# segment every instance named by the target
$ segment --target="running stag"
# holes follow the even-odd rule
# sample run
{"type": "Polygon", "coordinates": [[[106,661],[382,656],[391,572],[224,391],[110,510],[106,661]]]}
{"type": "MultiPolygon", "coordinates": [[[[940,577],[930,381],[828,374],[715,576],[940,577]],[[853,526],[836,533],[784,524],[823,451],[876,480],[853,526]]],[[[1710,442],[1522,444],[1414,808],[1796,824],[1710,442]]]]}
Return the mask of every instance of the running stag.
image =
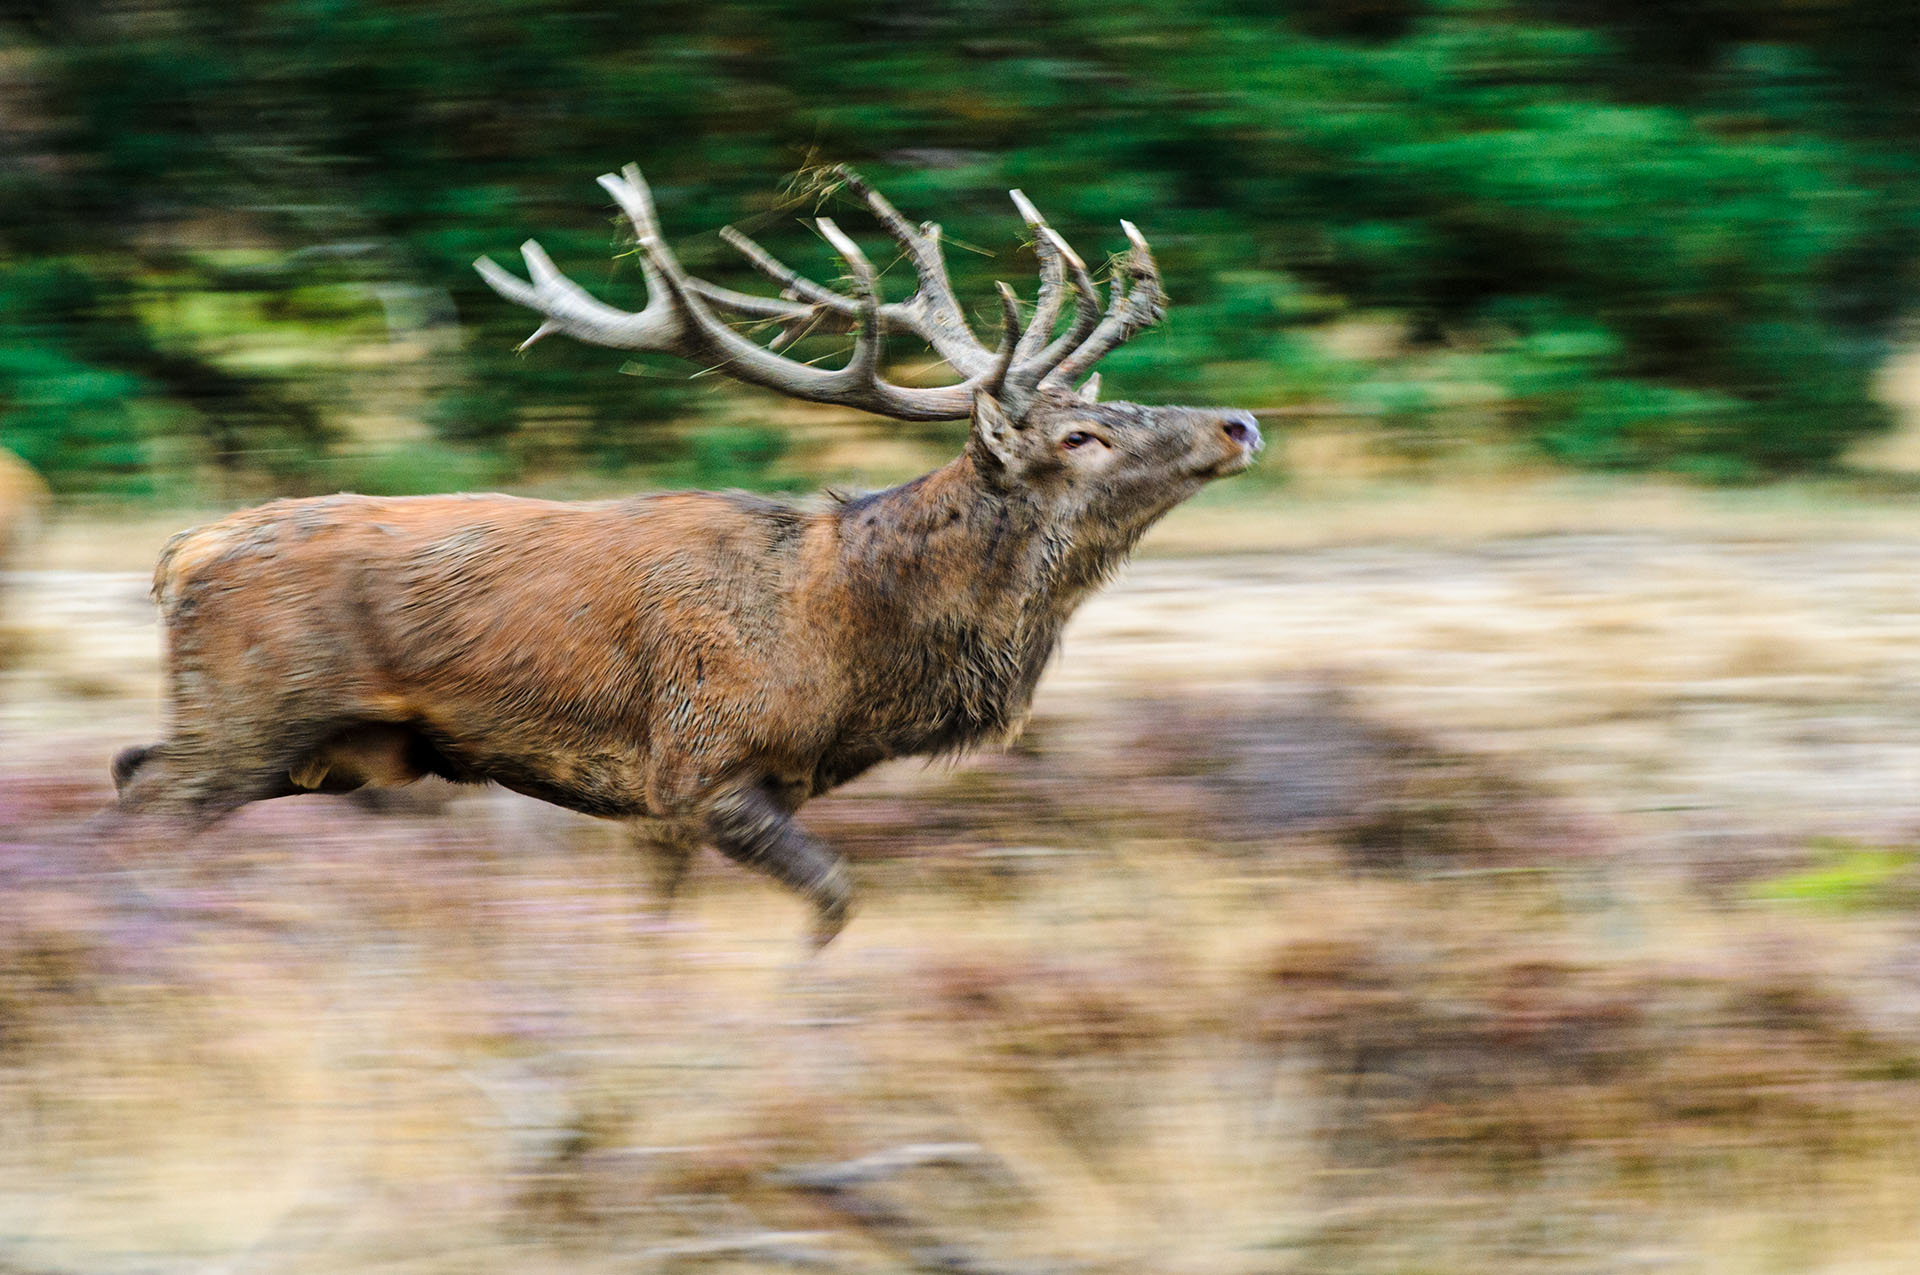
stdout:
{"type": "Polygon", "coordinates": [[[1146,242],[1130,223],[1104,308],[1086,266],[1017,190],[1012,198],[1033,234],[1042,283],[1030,317],[1000,284],[1001,330],[993,346],[975,336],[949,283],[936,224],[914,225],[851,171],[842,174],[919,275],[913,297],[888,303],[862,250],[828,219],[818,223],[854,280],[850,296],[801,277],[731,227],[724,236],[783,290],[778,298],[739,292],[688,276],[660,234],[648,188],[634,167],[599,179],[634,225],[649,301],[628,313],[591,298],[530,241],[522,247],[530,282],[482,258],[476,268],[497,293],[540,314],[539,330],[614,349],[664,352],[795,399],[851,407],[904,421],[971,420],[969,443],[949,464],[902,486],[808,510],[742,493],[676,492],[577,504],[478,494],[383,499],[351,495],[275,502],[175,536],[161,554],[154,589],[167,637],[170,720],[166,739],[114,759],[119,811],[207,823],[255,800],[409,782],[428,773],[459,782],[490,781],[579,812],[628,821],[655,857],[668,898],[696,847],[706,843],[800,892],[814,905],[819,944],[842,928],[853,895],[844,861],[794,822],[798,807],[889,758],[953,752],[1014,737],[1066,621],[1158,518],[1212,480],[1246,469],[1262,442],[1247,411],[1096,402],[1094,364],[1163,314],[1163,286],[1146,242]],[[883,379],[882,349],[888,331],[915,333],[957,373],[957,384],[917,389],[883,379]],[[775,352],[810,329],[855,333],[846,366],[823,370],[775,352]],[[781,328],[766,346],[733,325],[781,328]]]}

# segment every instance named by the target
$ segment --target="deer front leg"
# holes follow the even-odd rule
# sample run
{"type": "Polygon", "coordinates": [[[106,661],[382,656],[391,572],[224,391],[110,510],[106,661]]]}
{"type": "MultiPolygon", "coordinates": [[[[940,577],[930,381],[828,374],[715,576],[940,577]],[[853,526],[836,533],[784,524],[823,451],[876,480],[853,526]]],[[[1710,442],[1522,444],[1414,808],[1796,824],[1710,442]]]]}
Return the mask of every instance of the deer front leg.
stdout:
{"type": "Polygon", "coordinates": [[[799,827],[789,812],[761,787],[730,790],[715,800],[706,812],[707,831],[717,848],[738,863],[770,876],[811,901],[816,911],[813,939],[816,950],[831,941],[844,925],[851,911],[853,894],[850,874],[842,857],[799,827]]]}

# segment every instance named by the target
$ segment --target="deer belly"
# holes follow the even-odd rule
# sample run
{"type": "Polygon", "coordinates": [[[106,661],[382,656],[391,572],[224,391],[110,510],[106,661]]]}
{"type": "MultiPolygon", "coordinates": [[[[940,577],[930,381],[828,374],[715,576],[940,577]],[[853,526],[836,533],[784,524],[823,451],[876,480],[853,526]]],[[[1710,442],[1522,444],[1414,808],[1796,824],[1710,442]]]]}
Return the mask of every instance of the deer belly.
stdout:
{"type": "Polygon", "coordinates": [[[469,737],[430,730],[437,748],[461,779],[495,782],[513,791],[583,814],[611,818],[629,818],[655,814],[646,801],[646,760],[635,750],[618,746],[614,741],[569,739],[562,743],[546,737],[516,738],[497,734],[469,737]]]}

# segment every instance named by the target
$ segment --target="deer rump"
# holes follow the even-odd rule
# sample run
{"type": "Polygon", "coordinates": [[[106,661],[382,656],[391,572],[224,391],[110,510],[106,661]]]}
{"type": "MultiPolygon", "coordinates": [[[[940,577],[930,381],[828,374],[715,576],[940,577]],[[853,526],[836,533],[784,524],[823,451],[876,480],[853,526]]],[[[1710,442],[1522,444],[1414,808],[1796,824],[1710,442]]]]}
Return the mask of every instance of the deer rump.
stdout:
{"type": "Polygon", "coordinates": [[[114,764],[117,787],[165,786],[161,803],[207,818],[266,797],[406,784],[430,773],[457,782],[490,781],[573,810],[611,818],[659,814],[714,777],[701,771],[716,749],[738,756],[741,741],[716,715],[743,726],[781,714],[780,676],[756,648],[788,627],[777,613],[804,515],[744,494],[675,493],[588,505],[492,496],[373,498],[347,495],[270,504],[176,536],[163,553],[153,587],[166,630],[174,725],[164,745],[124,751],[114,764]]]}

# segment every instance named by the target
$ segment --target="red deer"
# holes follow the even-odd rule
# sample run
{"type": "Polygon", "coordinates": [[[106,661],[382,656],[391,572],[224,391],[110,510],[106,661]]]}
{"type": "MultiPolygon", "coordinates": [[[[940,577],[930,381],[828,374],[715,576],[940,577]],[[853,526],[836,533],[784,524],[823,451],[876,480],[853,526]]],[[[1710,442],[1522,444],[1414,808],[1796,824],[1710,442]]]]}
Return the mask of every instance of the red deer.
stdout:
{"type": "Polygon", "coordinates": [[[785,395],[915,421],[971,419],[969,443],[951,463],[901,486],[807,510],[744,493],[674,492],[583,504],[472,494],[384,499],[350,495],[278,501],[175,536],[161,554],[153,590],[167,631],[170,721],[164,741],[116,757],[117,811],[205,823],[262,798],[408,782],[425,774],[493,783],[579,812],[632,822],[637,842],[654,853],[668,898],[696,847],[706,843],[804,895],[815,907],[818,944],[842,927],[853,897],[844,861],[794,822],[798,807],[891,757],[949,753],[1015,736],[1068,615],[1118,566],[1150,524],[1211,480],[1246,469],[1262,442],[1247,411],[1100,403],[1081,379],[1103,355],[1162,315],[1163,287],[1146,243],[1130,224],[1104,311],[1086,266],[1017,191],[1013,199],[1034,234],[1042,287],[1028,321],[1004,283],[997,348],[975,337],[950,286],[935,224],[913,225],[855,174],[842,172],[919,274],[912,299],[884,303],[869,260],[830,220],[818,223],[854,279],[852,296],[807,281],[729,227],[724,236],[784,289],[779,299],[734,291],[688,276],[659,234],[648,188],[632,166],[600,179],[634,224],[649,301],[637,314],[605,306],[559,272],[534,241],[522,246],[531,283],[482,258],[475,266],[495,292],[543,316],[529,343],[554,331],[604,347],[669,353],[785,395]],[[850,362],[836,371],[796,362],[741,334],[723,316],[783,326],[782,339],[815,325],[856,333],[850,362]],[[962,378],[948,387],[908,388],[881,379],[886,331],[916,333],[962,378]]]}

